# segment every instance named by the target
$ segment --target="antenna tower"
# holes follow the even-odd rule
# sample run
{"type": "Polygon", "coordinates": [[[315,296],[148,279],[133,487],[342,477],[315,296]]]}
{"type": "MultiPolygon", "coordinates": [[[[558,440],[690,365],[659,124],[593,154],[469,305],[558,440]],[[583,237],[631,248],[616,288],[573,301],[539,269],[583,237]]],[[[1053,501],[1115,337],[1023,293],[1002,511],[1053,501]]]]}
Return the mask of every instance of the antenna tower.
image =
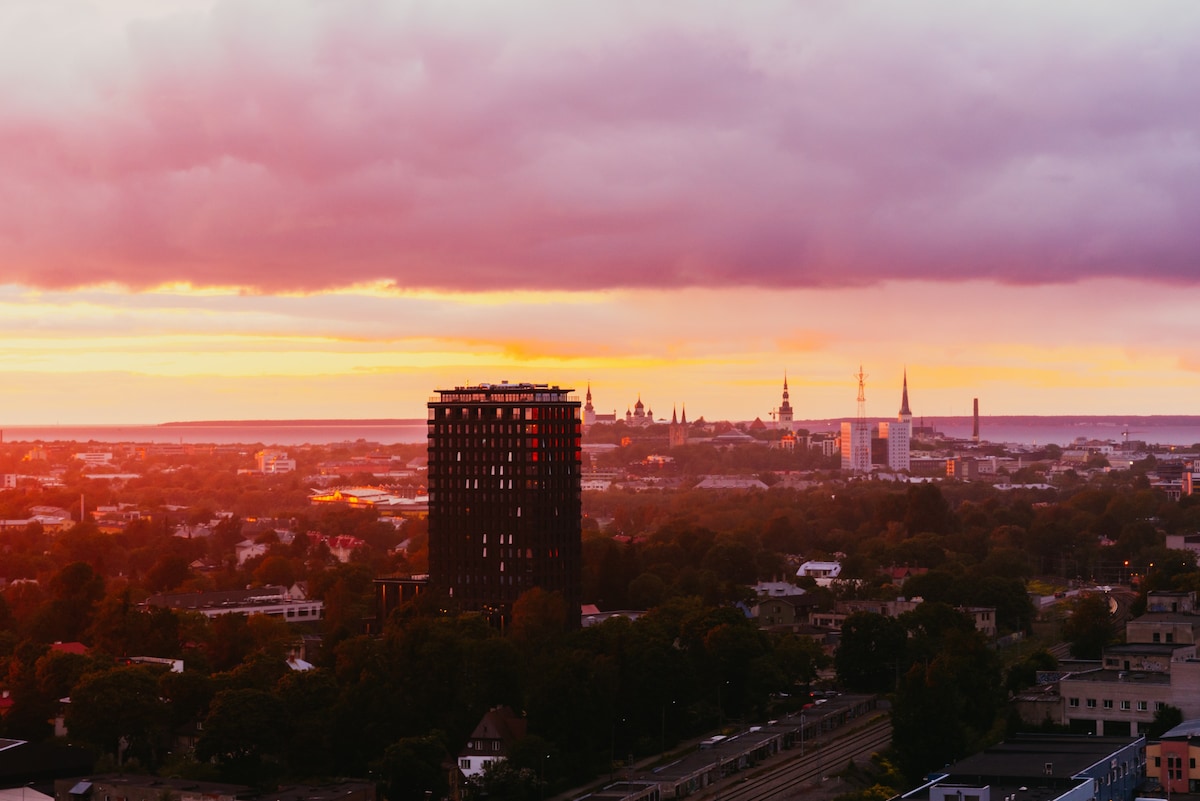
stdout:
{"type": "Polygon", "coordinates": [[[866,426],[866,413],[865,382],[866,376],[863,372],[861,363],[859,373],[855,376],[858,380],[857,413],[857,420],[860,425],[866,426]]]}

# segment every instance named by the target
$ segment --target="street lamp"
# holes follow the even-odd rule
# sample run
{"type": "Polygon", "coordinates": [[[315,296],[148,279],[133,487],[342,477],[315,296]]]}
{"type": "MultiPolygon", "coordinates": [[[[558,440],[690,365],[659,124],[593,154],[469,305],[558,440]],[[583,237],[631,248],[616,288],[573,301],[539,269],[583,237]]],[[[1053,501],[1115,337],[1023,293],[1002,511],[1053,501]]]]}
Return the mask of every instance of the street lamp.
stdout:
{"type": "MultiPolygon", "coordinates": [[[[664,703],[661,708],[660,731],[660,761],[665,757],[665,712],[668,705],[664,703]]],[[[669,703],[672,707],[677,703],[674,699],[669,703]]]]}

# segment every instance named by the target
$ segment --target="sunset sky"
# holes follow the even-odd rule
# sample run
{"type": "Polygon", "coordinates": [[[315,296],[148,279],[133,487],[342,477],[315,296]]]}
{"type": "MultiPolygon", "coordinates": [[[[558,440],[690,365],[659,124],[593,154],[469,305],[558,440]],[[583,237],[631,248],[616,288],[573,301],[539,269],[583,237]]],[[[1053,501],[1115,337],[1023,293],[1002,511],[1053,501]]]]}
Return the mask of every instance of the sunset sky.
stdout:
{"type": "Polygon", "coordinates": [[[894,415],[906,366],[915,415],[969,415],[974,396],[990,414],[1200,414],[1200,2],[1052,2],[658,2],[278,0],[11,0],[0,5],[0,361],[0,425],[249,418],[420,417],[434,388],[507,379],[592,388],[598,410],[624,412],[639,396],[661,418],[685,403],[690,418],[770,420],[786,372],[798,419],[854,415],[858,365],[867,373],[868,415],[894,415]]]}

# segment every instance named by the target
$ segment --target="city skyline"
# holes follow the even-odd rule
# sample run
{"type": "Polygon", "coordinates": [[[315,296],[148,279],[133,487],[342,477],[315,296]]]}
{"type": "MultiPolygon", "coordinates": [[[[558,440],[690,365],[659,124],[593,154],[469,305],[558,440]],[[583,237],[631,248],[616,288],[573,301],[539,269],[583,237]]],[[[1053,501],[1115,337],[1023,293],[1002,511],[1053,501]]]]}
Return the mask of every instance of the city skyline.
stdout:
{"type": "Polygon", "coordinates": [[[122,0],[99,4],[71,1],[0,7],[6,99],[0,106],[0,366],[0,426],[215,419],[420,418],[433,388],[512,380],[594,390],[597,410],[622,415],[639,395],[660,419],[686,405],[691,418],[771,421],[786,372],[796,420],[854,417],[856,366],[868,372],[867,415],[894,416],[906,366],[915,416],[968,416],[977,397],[988,415],[1194,414],[1200,385],[1200,139],[1200,91],[1194,86],[1200,7],[1176,1],[1139,9],[1112,2],[977,6],[946,2],[812,6],[712,3],[618,4],[351,4],[122,0]]]}

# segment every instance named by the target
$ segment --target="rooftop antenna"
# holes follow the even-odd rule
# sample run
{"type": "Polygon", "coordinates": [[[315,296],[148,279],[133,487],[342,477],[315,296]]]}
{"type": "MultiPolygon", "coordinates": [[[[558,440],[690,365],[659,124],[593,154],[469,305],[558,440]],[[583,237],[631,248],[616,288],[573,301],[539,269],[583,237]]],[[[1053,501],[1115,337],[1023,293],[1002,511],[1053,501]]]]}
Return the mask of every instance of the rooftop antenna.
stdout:
{"type": "Polygon", "coordinates": [[[859,423],[865,425],[866,419],[865,378],[867,377],[863,372],[861,363],[858,374],[855,376],[858,380],[857,411],[857,419],[859,423]]]}

